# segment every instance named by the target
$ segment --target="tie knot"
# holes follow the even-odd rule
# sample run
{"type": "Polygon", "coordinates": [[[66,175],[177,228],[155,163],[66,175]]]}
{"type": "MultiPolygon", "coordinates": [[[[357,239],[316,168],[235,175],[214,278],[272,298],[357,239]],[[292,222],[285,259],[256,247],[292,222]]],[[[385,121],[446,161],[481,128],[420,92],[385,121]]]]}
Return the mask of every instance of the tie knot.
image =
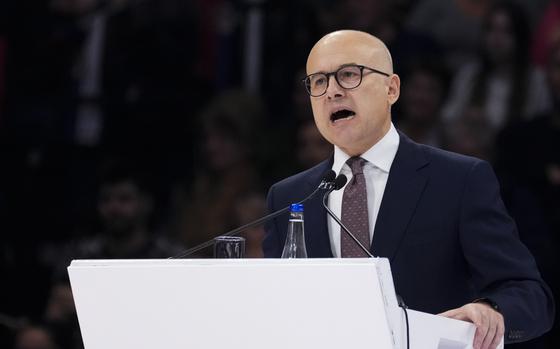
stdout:
{"type": "Polygon", "coordinates": [[[347,164],[350,168],[354,177],[356,175],[359,174],[363,174],[363,167],[366,162],[366,160],[360,157],[350,157],[346,162],[347,164]]]}

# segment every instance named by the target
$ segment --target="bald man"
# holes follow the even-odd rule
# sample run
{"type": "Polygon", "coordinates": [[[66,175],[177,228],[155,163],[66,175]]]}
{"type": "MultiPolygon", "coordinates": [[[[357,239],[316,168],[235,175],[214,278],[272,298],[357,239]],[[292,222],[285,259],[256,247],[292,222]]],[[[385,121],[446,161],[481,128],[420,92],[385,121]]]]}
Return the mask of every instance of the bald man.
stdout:
{"type": "MultiPolygon", "coordinates": [[[[498,183],[489,164],[478,159],[447,152],[415,143],[394,128],[391,119],[391,107],[399,100],[400,80],[393,70],[390,52],[380,40],[364,32],[346,30],[329,33],[317,42],[308,56],[305,86],[309,94],[316,125],[323,136],[334,145],[334,155],[317,166],[272,185],[268,195],[269,211],[278,210],[307,196],[318,186],[324,173],[330,169],[349,178],[346,188],[330,194],[328,205],[371,251],[376,256],[389,258],[397,291],[410,308],[472,322],[477,326],[473,348],[496,348],[504,334],[506,343],[525,341],[540,335],[550,328],[554,315],[554,302],[548,287],[542,280],[533,257],[518,239],[515,224],[508,215],[500,197],[498,183]]],[[[305,235],[308,257],[360,257],[365,256],[327,215],[321,204],[321,198],[316,197],[305,204],[305,235]]],[[[286,214],[268,224],[263,248],[266,257],[280,257],[286,236],[288,218],[286,214]]]]}

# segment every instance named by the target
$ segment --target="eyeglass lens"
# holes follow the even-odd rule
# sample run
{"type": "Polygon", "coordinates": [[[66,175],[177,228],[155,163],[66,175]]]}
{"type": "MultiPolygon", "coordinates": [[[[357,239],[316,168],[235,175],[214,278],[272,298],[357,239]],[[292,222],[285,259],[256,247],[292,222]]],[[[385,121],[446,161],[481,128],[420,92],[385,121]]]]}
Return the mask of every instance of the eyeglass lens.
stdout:
{"type": "MultiPolygon", "coordinates": [[[[360,83],[362,78],[362,69],[358,66],[346,66],[337,70],[334,74],[337,81],[341,87],[348,89],[357,87],[360,83]]],[[[327,90],[329,76],[332,74],[318,73],[317,74],[313,74],[307,77],[306,81],[306,85],[310,94],[314,96],[322,95],[327,90]]]]}

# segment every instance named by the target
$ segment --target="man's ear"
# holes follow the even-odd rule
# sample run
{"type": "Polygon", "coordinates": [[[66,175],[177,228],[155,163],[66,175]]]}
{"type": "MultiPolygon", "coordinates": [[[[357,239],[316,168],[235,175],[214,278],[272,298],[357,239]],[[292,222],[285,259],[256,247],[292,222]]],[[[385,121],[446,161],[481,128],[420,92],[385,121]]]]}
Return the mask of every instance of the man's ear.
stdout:
{"type": "Polygon", "coordinates": [[[388,79],[388,101],[390,105],[393,105],[398,99],[400,95],[400,77],[396,74],[392,74],[388,79]]]}

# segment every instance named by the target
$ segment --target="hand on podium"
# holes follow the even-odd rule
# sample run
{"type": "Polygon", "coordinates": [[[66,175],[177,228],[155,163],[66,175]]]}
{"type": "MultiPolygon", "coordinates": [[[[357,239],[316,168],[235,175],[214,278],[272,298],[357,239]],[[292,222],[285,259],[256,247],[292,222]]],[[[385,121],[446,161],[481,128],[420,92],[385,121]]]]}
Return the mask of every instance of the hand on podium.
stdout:
{"type": "Polygon", "coordinates": [[[504,334],[505,328],[503,316],[489,304],[482,302],[478,302],[476,303],[470,303],[458,308],[450,310],[440,314],[439,315],[454,319],[472,322],[477,328],[474,339],[473,348],[476,349],[495,349],[500,343],[504,334]]]}

